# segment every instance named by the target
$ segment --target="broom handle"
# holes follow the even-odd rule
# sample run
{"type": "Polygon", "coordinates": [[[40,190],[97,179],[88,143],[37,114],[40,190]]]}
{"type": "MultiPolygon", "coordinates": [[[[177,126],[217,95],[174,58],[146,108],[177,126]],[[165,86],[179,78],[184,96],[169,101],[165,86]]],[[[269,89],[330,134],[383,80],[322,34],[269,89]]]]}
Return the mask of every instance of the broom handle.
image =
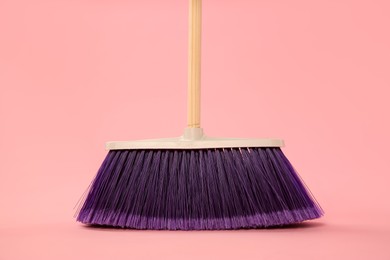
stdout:
{"type": "Polygon", "coordinates": [[[189,35],[188,58],[188,92],[187,123],[187,127],[192,128],[200,128],[200,102],[201,68],[201,36],[202,0],[189,0],[189,35]]]}

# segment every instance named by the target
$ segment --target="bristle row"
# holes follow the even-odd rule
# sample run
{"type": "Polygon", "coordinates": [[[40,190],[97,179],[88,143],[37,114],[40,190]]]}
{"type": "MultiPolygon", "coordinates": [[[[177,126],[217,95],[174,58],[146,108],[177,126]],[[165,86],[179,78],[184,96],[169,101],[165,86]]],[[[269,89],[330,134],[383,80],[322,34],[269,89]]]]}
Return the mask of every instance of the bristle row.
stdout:
{"type": "Polygon", "coordinates": [[[90,188],[89,193],[78,215],[78,220],[84,223],[138,229],[182,229],[186,230],[211,229],[229,229],[286,225],[320,217],[324,213],[312,197],[287,159],[279,148],[235,148],[233,149],[170,150],[118,150],[109,152],[90,188]]]}

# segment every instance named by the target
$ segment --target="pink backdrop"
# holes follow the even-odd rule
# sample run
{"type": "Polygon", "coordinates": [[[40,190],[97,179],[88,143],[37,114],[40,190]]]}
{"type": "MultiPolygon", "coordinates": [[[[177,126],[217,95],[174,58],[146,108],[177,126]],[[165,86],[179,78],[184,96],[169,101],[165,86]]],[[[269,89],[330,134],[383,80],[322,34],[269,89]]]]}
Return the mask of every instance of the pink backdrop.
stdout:
{"type": "Polygon", "coordinates": [[[388,246],[390,239],[389,172],[390,18],[390,1],[331,0],[327,1],[295,0],[240,0],[205,0],[203,19],[202,123],[207,135],[238,137],[283,137],[287,143],[284,150],[326,212],[326,217],[302,226],[285,229],[208,232],[173,232],[137,231],[87,228],[73,220],[74,206],[94,176],[106,153],[104,146],[105,141],[179,136],[186,124],[187,36],[187,1],[177,0],[110,1],[66,0],[0,0],[0,259],[109,259],[283,259],[390,259],[388,246]]]}

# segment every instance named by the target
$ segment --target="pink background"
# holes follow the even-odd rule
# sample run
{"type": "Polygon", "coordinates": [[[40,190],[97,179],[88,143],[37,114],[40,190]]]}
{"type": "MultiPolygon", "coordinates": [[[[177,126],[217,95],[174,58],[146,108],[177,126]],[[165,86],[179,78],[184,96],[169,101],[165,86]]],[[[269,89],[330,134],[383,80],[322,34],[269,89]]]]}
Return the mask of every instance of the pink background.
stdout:
{"type": "Polygon", "coordinates": [[[287,143],[284,150],[326,212],[325,218],[287,229],[192,232],[140,231],[87,228],[74,220],[75,205],[93,178],[106,153],[104,146],[105,141],[179,136],[186,124],[187,32],[187,1],[175,0],[110,1],[106,0],[0,0],[0,259],[151,259],[314,259],[390,259],[389,151],[390,41],[390,2],[386,0],[321,0],[261,0],[205,0],[203,19],[202,123],[207,134],[213,136],[246,137],[283,137],[287,143]]]}

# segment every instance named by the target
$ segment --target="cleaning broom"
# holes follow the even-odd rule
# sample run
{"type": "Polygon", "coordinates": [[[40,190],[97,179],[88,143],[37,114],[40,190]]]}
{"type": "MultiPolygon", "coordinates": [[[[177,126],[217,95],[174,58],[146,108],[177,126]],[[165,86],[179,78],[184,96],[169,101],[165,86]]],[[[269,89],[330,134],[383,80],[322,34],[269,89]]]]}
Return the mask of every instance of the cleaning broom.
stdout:
{"type": "Polygon", "coordinates": [[[124,142],[110,142],[105,145],[109,152],[92,183],[87,196],[78,214],[77,220],[86,224],[138,229],[200,230],[207,229],[222,229],[255,228],[286,225],[320,217],[323,213],[321,208],[310,194],[288,160],[280,149],[284,141],[277,139],[235,139],[211,138],[204,135],[200,123],[200,75],[201,25],[201,0],[190,0],[189,27],[189,71],[188,94],[188,125],[182,137],[151,140],[144,140],[124,142]]]}

